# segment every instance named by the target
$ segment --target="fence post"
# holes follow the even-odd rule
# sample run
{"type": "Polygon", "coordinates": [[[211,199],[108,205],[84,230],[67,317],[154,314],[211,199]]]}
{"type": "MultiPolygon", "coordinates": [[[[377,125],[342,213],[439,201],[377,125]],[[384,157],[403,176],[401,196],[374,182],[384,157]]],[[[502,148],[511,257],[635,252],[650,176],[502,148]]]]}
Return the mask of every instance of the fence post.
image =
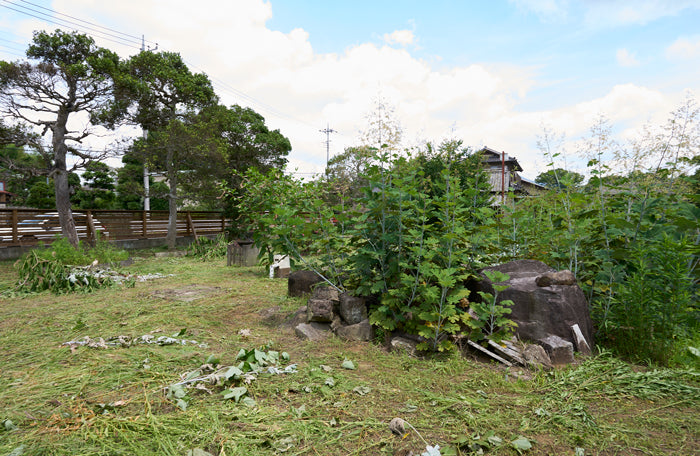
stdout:
{"type": "Polygon", "coordinates": [[[87,210],[86,213],[87,233],[87,237],[88,243],[95,245],[94,244],[96,239],[95,232],[94,222],[92,216],[91,210],[87,210]]]}
{"type": "Polygon", "coordinates": [[[147,238],[147,212],[148,211],[144,210],[142,212],[142,234],[143,238],[147,238]]]}
{"type": "Polygon", "coordinates": [[[12,239],[13,244],[17,244],[18,242],[18,217],[17,210],[13,208],[12,213],[12,239]]]}

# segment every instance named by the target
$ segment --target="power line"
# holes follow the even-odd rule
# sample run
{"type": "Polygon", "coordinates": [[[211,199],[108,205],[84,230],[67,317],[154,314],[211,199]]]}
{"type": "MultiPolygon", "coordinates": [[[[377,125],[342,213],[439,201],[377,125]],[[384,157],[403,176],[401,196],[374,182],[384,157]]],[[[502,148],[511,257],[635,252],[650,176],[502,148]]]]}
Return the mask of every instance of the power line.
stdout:
{"type": "MultiPolygon", "coordinates": [[[[144,41],[142,37],[132,35],[107,27],[92,22],[77,18],[73,16],[56,11],[33,3],[26,0],[18,0],[25,3],[50,12],[54,14],[62,16],[67,17],[76,21],[95,26],[96,27],[116,33],[127,37],[132,38],[137,42],[144,41]]],[[[156,46],[157,46],[157,43],[145,40],[147,42],[156,46]]]]}
{"type": "MultiPolygon", "coordinates": [[[[13,11],[47,22],[87,34],[98,34],[97,37],[122,45],[141,50],[145,41],[157,47],[158,43],[151,41],[88,21],[24,0],[17,0],[13,3],[9,0],[0,0],[0,6],[13,11]],[[18,1],[34,7],[68,19],[56,18],[39,10],[18,4],[18,1]]],[[[315,127],[307,122],[289,115],[262,101],[237,89],[220,79],[208,74],[209,78],[218,86],[221,91],[234,96],[277,118],[289,120],[309,128],[315,127]]],[[[204,70],[198,68],[190,62],[184,61],[187,65],[206,74],[204,70]]],[[[327,162],[329,153],[327,149],[327,162]]],[[[333,129],[331,132],[337,133],[333,129]]]]}
{"type": "Polygon", "coordinates": [[[98,30],[91,27],[81,25],[69,20],[54,18],[47,14],[40,11],[13,3],[8,0],[1,0],[4,4],[0,4],[4,8],[38,19],[45,21],[58,26],[85,33],[87,29],[90,30],[100,38],[123,46],[127,46],[138,49],[140,47],[134,44],[134,40],[98,30]],[[37,14],[33,14],[26,11],[31,11],[37,14]],[[15,9],[8,4],[16,7],[15,9]]]}

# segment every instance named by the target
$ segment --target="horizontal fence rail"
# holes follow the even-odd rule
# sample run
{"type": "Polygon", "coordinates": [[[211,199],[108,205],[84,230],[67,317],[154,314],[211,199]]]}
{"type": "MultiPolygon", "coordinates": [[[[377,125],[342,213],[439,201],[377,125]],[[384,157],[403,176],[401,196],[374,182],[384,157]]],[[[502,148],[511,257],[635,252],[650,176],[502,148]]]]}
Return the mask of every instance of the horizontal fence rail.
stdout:
{"type": "MultiPolygon", "coordinates": [[[[101,238],[112,240],[131,240],[155,238],[163,238],[167,235],[169,212],[164,211],[96,210],[74,210],[73,214],[79,238],[83,240],[92,240],[99,231],[101,238]]],[[[8,209],[0,208],[0,248],[14,246],[31,246],[41,243],[50,244],[61,232],[57,212],[33,209],[8,209]]],[[[179,211],[177,215],[177,237],[220,234],[230,226],[230,222],[218,211],[179,211]]]]}

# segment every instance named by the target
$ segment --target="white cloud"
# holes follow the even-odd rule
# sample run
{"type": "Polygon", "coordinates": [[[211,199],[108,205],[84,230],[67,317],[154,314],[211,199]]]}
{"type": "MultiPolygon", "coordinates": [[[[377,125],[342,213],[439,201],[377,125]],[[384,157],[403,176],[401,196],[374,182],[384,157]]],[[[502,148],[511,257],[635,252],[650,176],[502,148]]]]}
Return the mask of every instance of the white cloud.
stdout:
{"type": "Polygon", "coordinates": [[[691,37],[683,37],[679,38],[666,49],[666,57],[672,60],[691,60],[700,58],[700,35],[696,35],[691,37]]]}
{"type": "MultiPolygon", "coordinates": [[[[407,139],[438,141],[445,136],[459,137],[469,146],[488,145],[518,157],[528,176],[535,177],[544,162],[534,145],[541,121],[546,120],[556,129],[572,137],[583,135],[596,115],[604,111],[613,122],[631,128],[651,113],[660,112],[664,115],[672,109],[668,95],[636,85],[626,84],[616,86],[598,98],[550,111],[523,111],[522,105],[533,88],[540,85],[532,68],[511,65],[489,66],[477,63],[451,67],[434,65],[416,57],[404,46],[416,43],[414,32],[399,30],[385,36],[386,42],[403,47],[362,43],[349,47],[342,52],[321,54],[314,51],[307,31],[298,28],[286,33],[269,29],[266,24],[273,14],[272,5],[261,0],[241,0],[225,2],[213,0],[123,0],[119,2],[97,2],[93,0],[56,0],[51,7],[135,36],[145,32],[147,39],[158,41],[161,49],[178,51],[196,71],[205,71],[213,79],[223,103],[250,106],[265,116],[268,125],[289,137],[293,146],[289,168],[305,172],[323,172],[326,154],[323,135],[318,131],[328,125],[339,133],[331,135],[331,155],[341,153],[344,147],[356,144],[372,101],[380,91],[395,107],[407,139]]],[[[553,18],[565,14],[569,1],[517,0],[517,4],[553,18]]],[[[104,45],[127,56],[138,50],[102,41],[104,45]]],[[[618,61],[635,61],[634,56],[623,49],[618,61]]]]}
{"type": "Polygon", "coordinates": [[[383,39],[386,43],[391,44],[398,44],[402,46],[406,46],[412,44],[415,38],[413,31],[409,30],[397,30],[389,34],[384,34],[383,39]]]}
{"type": "Polygon", "coordinates": [[[625,48],[617,49],[616,55],[616,59],[619,66],[626,67],[632,67],[639,66],[640,62],[637,59],[634,54],[630,52],[625,48]]]}

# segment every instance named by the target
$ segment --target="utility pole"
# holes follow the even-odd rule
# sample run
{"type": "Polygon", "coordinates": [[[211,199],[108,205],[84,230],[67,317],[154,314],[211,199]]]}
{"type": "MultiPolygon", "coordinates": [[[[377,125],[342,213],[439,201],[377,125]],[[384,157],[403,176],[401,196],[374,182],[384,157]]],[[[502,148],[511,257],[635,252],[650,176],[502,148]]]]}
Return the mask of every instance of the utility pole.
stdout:
{"type": "MultiPolygon", "coordinates": [[[[144,211],[150,211],[150,197],[149,174],[148,169],[144,160],[143,175],[144,197],[144,211]]],[[[146,36],[142,35],[142,39],[141,52],[145,51],[145,37],[146,36]]],[[[148,132],[145,128],[143,131],[143,136],[144,142],[147,140],[148,132]]]]}
{"type": "Polygon", "coordinates": [[[328,123],[326,129],[320,130],[319,131],[326,134],[326,142],[325,140],[326,148],[326,174],[328,174],[329,151],[330,141],[330,133],[337,133],[337,131],[332,129],[331,130],[328,123]]]}

